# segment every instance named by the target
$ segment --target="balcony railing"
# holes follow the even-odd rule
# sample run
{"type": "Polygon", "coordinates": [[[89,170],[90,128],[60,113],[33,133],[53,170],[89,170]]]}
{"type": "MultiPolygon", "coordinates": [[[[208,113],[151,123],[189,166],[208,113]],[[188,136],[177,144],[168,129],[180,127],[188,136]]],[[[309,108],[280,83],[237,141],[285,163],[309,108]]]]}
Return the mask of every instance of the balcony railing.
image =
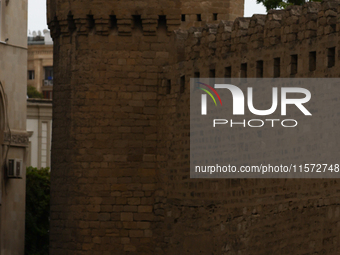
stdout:
{"type": "Polygon", "coordinates": [[[43,80],[43,85],[46,86],[53,86],[53,80],[43,80]]]}

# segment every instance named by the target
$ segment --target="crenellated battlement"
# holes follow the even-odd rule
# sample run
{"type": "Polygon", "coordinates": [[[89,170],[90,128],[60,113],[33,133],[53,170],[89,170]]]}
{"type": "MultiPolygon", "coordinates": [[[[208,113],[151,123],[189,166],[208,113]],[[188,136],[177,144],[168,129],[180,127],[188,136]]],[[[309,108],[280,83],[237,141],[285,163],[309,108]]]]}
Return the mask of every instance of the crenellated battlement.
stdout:
{"type": "Polygon", "coordinates": [[[68,36],[75,32],[79,35],[84,35],[92,33],[104,35],[113,34],[118,35],[129,36],[133,35],[133,30],[137,27],[141,28],[144,35],[156,35],[158,29],[166,30],[169,34],[176,29],[180,28],[187,28],[191,26],[203,26],[207,23],[213,23],[217,24],[222,20],[233,20],[238,16],[243,16],[243,0],[229,0],[225,1],[221,0],[214,0],[203,2],[193,0],[169,1],[152,0],[148,1],[110,1],[106,2],[98,1],[88,1],[88,3],[81,2],[79,6],[75,3],[71,4],[66,8],[63,2],[50,0],[48,3],[48,24],[54,38],[58,37],[59,35],[68,36]]]}
{"type": "Polygon", "coordinates": [[[71,36],[75,31],[77,35],[86,35],[91,34],[103,35],[105,36],[111,34],[125,36],[131,36],[135,30],[140,30],[145,35],[156,35],[158,29],[166,30],[169,34],[180,26],[180,14],[174,15],[164,15],[161,13],[158,15],[110,15],[98,18],[91,14],[84,15],[83,17],[76,17],[70,12],[65,19],[59,20],[56,18],[49,22],[49,27],[52,32],[52,36],[55,38],[61,36],[71,36]]]}
{"type": "Polygon", "coordinates": [[[266,15],[254,15],[250,18],[240,17],[233,21],[222,21],[218,24],[207,24],[203,27],[192,27],[188,29],[179,29],[175,31],[173,36],[176,47],[173,48],[172,56],[177,56],[176,60],[170,65],[164,68],[164,79],[171,79],[176,92],[180,89],[180,77],[210,77],[214,75],[218,77],[331,77],[338,77],[337,71],[340,66],[337,48],[340,40],[339,33],[340,21],[340,1],[325,1],[323,2],[311,2],[301,6],[290,6],[284,10],[272,10],[266,15]]]}
{"type": "Polygon", "coordinates": [[[317,2],[313,2],[307,3],[303,6],[290,6],[284,10],[272,10],[266,15],[254,15],[250,18],[239,17],[233,22],[221,21],[218,25],[209,24],[200,28],[191,28],[187,30],[188,36],[187,44],[192,46],[206,44],[207,47],[219,47],[227,46],[229,52],[233,52],[241,50],[254,50],[263,47],[269,47],[277,45],[281,43],[293,43],[297,41],[305,40],[332,34],[339,31],[339,26],[337,21],[340,17],[340,1],[326,1],[321,3],[317,2]]]}
{"type": "MultiPolygon", "coordinates": [[[[79,35],[85,35],[91,33],[106,35],[110,34],[123,35],[132,35],[135,28],[141,29],[144,35],[156,35],[159,28],[164,29],[169,33],[179,28],[182,29],[191,24],[195,23],[199,25],[204,24],[201,28],[202,30],[211,29],[211,26],[217,26],[218,33],[224,33],[223,38],[230,39],[230,45],[234,44],[232,50],[244,46],[236,46],[236,44],[249,44],[253,48],[274,45],[280,42],[290,42],[329,34],[337,31],[337,19],[339,11],[339,1],[326,1],[321,3],[317,2],[313,2],[307,3],[303,6],[290,6],[284,10],[272,10],[266,15],[254,15],[250,18],[238,17],[232,23],[219,19],[221,17],[226,18],[226,16],[221,14],[218,20],[214,21],[209,19],[207,15],[201,16],[202,21],[196,22],[195,17],[183,14],[180,8],[148,8],[131,11],[121,10],[110,11],[113,7],[103,10],[99,13],[84,9],[76,12],[69,11],[66,15],[64,12],[54,16],[50,14],[48,23],[54,37],[61,35],[69,35],[75,32],[79,35]],[[190,22],[182,20],[187,16],[190,22]]],[[[199,9],[194,12],[201,13],[199,9]]],[[[189,33],[194,30],[188,29],[189,33]]]]}

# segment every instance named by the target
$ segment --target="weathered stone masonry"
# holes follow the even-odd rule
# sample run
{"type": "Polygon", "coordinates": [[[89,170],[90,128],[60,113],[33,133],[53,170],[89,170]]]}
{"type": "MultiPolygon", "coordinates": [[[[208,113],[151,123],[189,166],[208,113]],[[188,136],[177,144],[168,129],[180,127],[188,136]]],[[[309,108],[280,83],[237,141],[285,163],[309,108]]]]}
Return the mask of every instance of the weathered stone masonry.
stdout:
{"type": "Polygon", "coordinates": [[[301,7],[291,7],[284,11],[272,11],[267,15],[256,15],[251,18],[238,18],[233,22],[227,21],[242,15],[243,3],[239,1],[224,2],[166,1],[111,1],[68,2],[51,0],[48,4],[48,19],[54,41],[54,66],[55,74],[52,161],[51,254],[335,254],[339,248],[340,204],[338,180],[265,180],[261,179],[195,180],[189,178],[189,78],[196,76],[207,77],[213,74],[217,77],[233,76],[296,77],[339,77],[338,2],[311,3],[301,7]],[[206,27],[185,29],[188,25],[203,25],[207,21],[206,27]]]}

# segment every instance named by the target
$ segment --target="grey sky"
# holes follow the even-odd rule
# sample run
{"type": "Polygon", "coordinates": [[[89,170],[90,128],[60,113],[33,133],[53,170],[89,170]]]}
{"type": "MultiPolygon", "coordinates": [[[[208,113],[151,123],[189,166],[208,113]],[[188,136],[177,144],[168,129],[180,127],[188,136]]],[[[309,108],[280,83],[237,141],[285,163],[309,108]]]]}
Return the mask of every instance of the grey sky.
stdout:
{"type": "MultiPolygon", "coordinates": [[[[33,31],[42,30],[47,28],[46,21],[46,0],[28,0],[28,30],[32,32],[33,31]]],[[[245,17],[249,17],[256,13],[257,14],[264,14],[267,12],[262,4],[256,4],[256,0],[245,0],[245,17]]]]}
{"type": "Polygon", "coordinates": [[[250,17],[254,14],[266,14],[266,8],[262,5],[264,4],[258,4],[257,5],[256,0],[245,0],[245,5],[244,16],[246,17],[250,17]]]}
{"type": "Polygon", "coordinates": [[[28,30],[32,32],[33,31],[42,30],[47,28],[46,19],[46,0],[28,0],[28,30]]]}

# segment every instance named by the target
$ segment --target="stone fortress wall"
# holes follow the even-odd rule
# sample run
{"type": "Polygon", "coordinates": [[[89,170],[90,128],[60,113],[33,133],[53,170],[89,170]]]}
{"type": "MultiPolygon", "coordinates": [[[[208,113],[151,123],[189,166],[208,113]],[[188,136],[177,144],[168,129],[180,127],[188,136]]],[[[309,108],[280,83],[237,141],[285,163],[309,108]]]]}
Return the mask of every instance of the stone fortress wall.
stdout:
{"type": "Polygon", "coordinates": [[[193,1],[112,1],[69,2],[49,0],[48,5],[48,20],[54,41],[54,97],[52,159],[51,228],[51,254],[279,254],[335,254],[339,248],[340,204],[338,180],[328,179],[301,180],[295,179],[249,179],[197,180],[189,178],[189,78],[195,77],[338,77],[338,2],[309,3],[302,7],[291,7],[283,11],[272,11],[267,15],[255,15],[251,18],[233,18],[242,14],[243,3],[233,1],[225,3],[212,1],[202,3],[226,7],[221,15],[214,9],[209,10],[202,4],[202,11],[187,7],[198,5],[193,1]],[[203,24],[206,20],[206,26],[187,29],[190,25],[203,24]],[[224,16],[231,21],[221,21],[224,16]]]}
{"type": "MultiPolygon", "coordinates": [[[[218,254],[280,254],[333,254],[337,248],[333,241],[338,239],[335,226],[338,218],[337,187],[337,180],[264,180],[189,180],[189,79],[195,77],[214,77],[218,78],[241,77],[339,77],[339,71],[337,19],[339,2],[332,2],[310,3],[303,6],[293,6],[284,10],[270,11],[268,15],[255,15],[251,18],[238,18],[233,22],[223,21],[218,25],[208,25],[204,27],[176,31],[172,39],[176,47],[170,55],[179,60],[173,64],[164,67],[162,76],[160,107],[160,126],[162,131],[161,140],[168,145],[164,155],[168,155],[165,171],[167,187],[165,208],[170,217],[168,225],[171,244],[169,254],[200,254],[210,254],[211,250],[218,254]],[[320,222],[326,223],[328,231],[321,226],[320,222]],[[328,232],[328,238],[322,235],[328,232]]],[[[233,143],[248,164],[258,161],[248,159],[252,155],[247,152],[247,144],[244,137],[237,137],[233,143]]],[[[312,148],[308,148],[306,139],[303,144],[288,140],[292,147],[307,147],[305,153],[311,153],[312,148]]],[[[283,153],[278,148],[276,153],[283,153]]]]}
{"type": "MultiPolygon", "coordinates": [[[[187,74],[190,78],[199,72],[202,77],[211,77],[213,73],[218,77],[250,77],[254,78],[271,77],[338,77],[336,70],[339,64],[337,51],[339,30],[338,21],[338,14],[339,2],[335,1],[307,3],[303,6],[291,6],[284,10],[272,10],[266,15],[254,15],[250,18],[238,18],[233,22],[223,21],[218,24],[209,24],[204,27],[193,27],[188,30],[175,30],[175,41],[180,43],[183,52],[181,62],[177,66],[185,64],[185,68],[176,68],[182,70],[181,75],[187,74]]],[[[174,65],[169,69],[176,69],[174,65]]]]}

